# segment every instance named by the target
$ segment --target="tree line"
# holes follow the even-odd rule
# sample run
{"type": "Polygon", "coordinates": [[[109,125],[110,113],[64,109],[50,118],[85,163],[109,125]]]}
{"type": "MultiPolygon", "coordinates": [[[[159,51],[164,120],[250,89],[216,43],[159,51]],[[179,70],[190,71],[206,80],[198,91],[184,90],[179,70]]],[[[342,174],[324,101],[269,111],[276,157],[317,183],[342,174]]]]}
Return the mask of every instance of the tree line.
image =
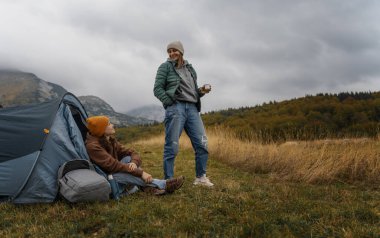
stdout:
{"type": "Polygon", "coordinates": [[[320,93],[314,96],[310,95],[300,98],[296,98],[280,102],[272,101],[251,107],[243,107],[235,109],[231,108],[219,111],[214,111],[204,114],[202,117],[206,126],[212,126],[221,125],[226,126],[234,130],[240,139],[257,139],[264,142],[274,142],[288,140],[309,140],[329,138],[366,137],[375,137],[379,134],[380,120],[380,92],[342,92],[344,93],[334,94],[320,93]]]}

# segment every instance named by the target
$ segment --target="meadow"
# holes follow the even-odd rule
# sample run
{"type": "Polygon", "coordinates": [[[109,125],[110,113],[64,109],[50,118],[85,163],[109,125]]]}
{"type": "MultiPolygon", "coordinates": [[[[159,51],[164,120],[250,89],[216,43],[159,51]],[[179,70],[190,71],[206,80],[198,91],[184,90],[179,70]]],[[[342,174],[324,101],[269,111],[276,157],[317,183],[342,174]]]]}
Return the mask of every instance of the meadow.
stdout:
{"type": "MultiPolygon", "coordinates": [[[[360,139],[305,141],[289,141],[285,143],[264,144],[257,141],[241,141],[228,129],[222,127],[208,128],[210,158],[208,168],[208,175],[215,184],[213,188],[196,187],[191,184],[194,178],[194,156],[188,139],[184,134],[181,139],[180,152],[176,160],[175,174],[187,177],[184,186],[174,194],[157,197],[139,193],[124,197],[118,201],[113,200],[105,203],[93,203],[71,204],[61,201],[51,204],[20,205],[0,204],[0,237],[380,237],[380,193],[379,189],[380,171],[379,157],[380,149],[378,139],[360,139]]],[[[163,134],[158,134],[128,144],[139,151],[143,159],[143,168],[157,177],[162,177],[162,162],[163,134]]]]}
{"type": "MultiPolygon", "coordinates": [[[[209,145],[211,153],[220,161],[233,166],[237,166],[249,172],[263,174],[268,174],[282,181],[286,181],[327,184],[328,183],[337,183],[360,184],[377,188],[380,186],[380,142],[378,138],[329,139],[304,141],[290,141],[275,143],[264,144],[259,141],[255,140],[244,141],[237,139],[233,131],[223,127],[214,127],[209,130],[209,145]]],[[[183,143],[186,147],[190,147],[188,140],[183,143]]]]}

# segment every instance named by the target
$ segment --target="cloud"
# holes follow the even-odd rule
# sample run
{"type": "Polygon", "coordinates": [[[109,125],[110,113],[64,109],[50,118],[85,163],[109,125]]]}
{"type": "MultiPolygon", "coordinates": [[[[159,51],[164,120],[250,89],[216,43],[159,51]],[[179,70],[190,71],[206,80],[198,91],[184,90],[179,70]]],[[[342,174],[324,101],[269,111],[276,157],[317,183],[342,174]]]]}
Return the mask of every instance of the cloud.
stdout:
{"type": "Polygon", "coordinates": [[[34,73],[44,80],[59,84],[77,95],[97,95],[109,102],[116,110],[123,111],[148,104],[160,104],[152,93],[156,69],[167,57],[165,50],[168,42],[179,39],[185,45],[185,56],[197,70],[200,84],[209,83],[213,85],[213,91],[203,99],[204,110],[253,105],[266,101],[286,99],[321,92],[359,91],[379,90],[380,76],[380,35],[379,18],[380,3],[371,0],[323,1],[272,0],[264,1],[215,1],[153,1],[124,1],[120,0],[100,1],[65,1],[61,0],[41,1],[37,4],[25,1],[1,1],[0,6],[0,65],[34,73]]]}

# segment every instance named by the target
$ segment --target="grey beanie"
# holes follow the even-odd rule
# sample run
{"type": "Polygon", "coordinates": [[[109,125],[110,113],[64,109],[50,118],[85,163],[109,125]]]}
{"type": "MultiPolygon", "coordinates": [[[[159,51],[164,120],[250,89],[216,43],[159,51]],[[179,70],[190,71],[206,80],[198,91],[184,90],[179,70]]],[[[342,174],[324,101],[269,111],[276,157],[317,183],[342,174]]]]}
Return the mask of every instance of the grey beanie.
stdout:
{"type": "Polygon", "coordinates": [[[170,48],[175,49],[182,53],[183,56],[184,52],[184,49],[182,43],[179,41],[176,41],[169,43],[167,47],[167,50],[172,49],[170,48]]]}

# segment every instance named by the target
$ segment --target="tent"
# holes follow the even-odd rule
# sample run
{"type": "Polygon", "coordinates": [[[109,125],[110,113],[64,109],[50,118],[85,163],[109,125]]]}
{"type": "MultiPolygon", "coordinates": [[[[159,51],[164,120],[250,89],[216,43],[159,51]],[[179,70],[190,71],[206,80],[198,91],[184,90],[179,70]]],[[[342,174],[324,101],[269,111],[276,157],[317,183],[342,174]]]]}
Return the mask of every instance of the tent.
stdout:
{"type": "Polygon", "coordinates": [[[46,203],[53,202],[57,196],[58,192],[57,176],[58,168],[65,162],[74,159],[89,159],[84,143],[85,136],[87,131],[85,122],[87,114],[83,106],[77,98],[72,93],[66,93],[62,98],[38,104],[20,106],[0,109],[0,201],[9,201],[15,203],[46,203]]]}

